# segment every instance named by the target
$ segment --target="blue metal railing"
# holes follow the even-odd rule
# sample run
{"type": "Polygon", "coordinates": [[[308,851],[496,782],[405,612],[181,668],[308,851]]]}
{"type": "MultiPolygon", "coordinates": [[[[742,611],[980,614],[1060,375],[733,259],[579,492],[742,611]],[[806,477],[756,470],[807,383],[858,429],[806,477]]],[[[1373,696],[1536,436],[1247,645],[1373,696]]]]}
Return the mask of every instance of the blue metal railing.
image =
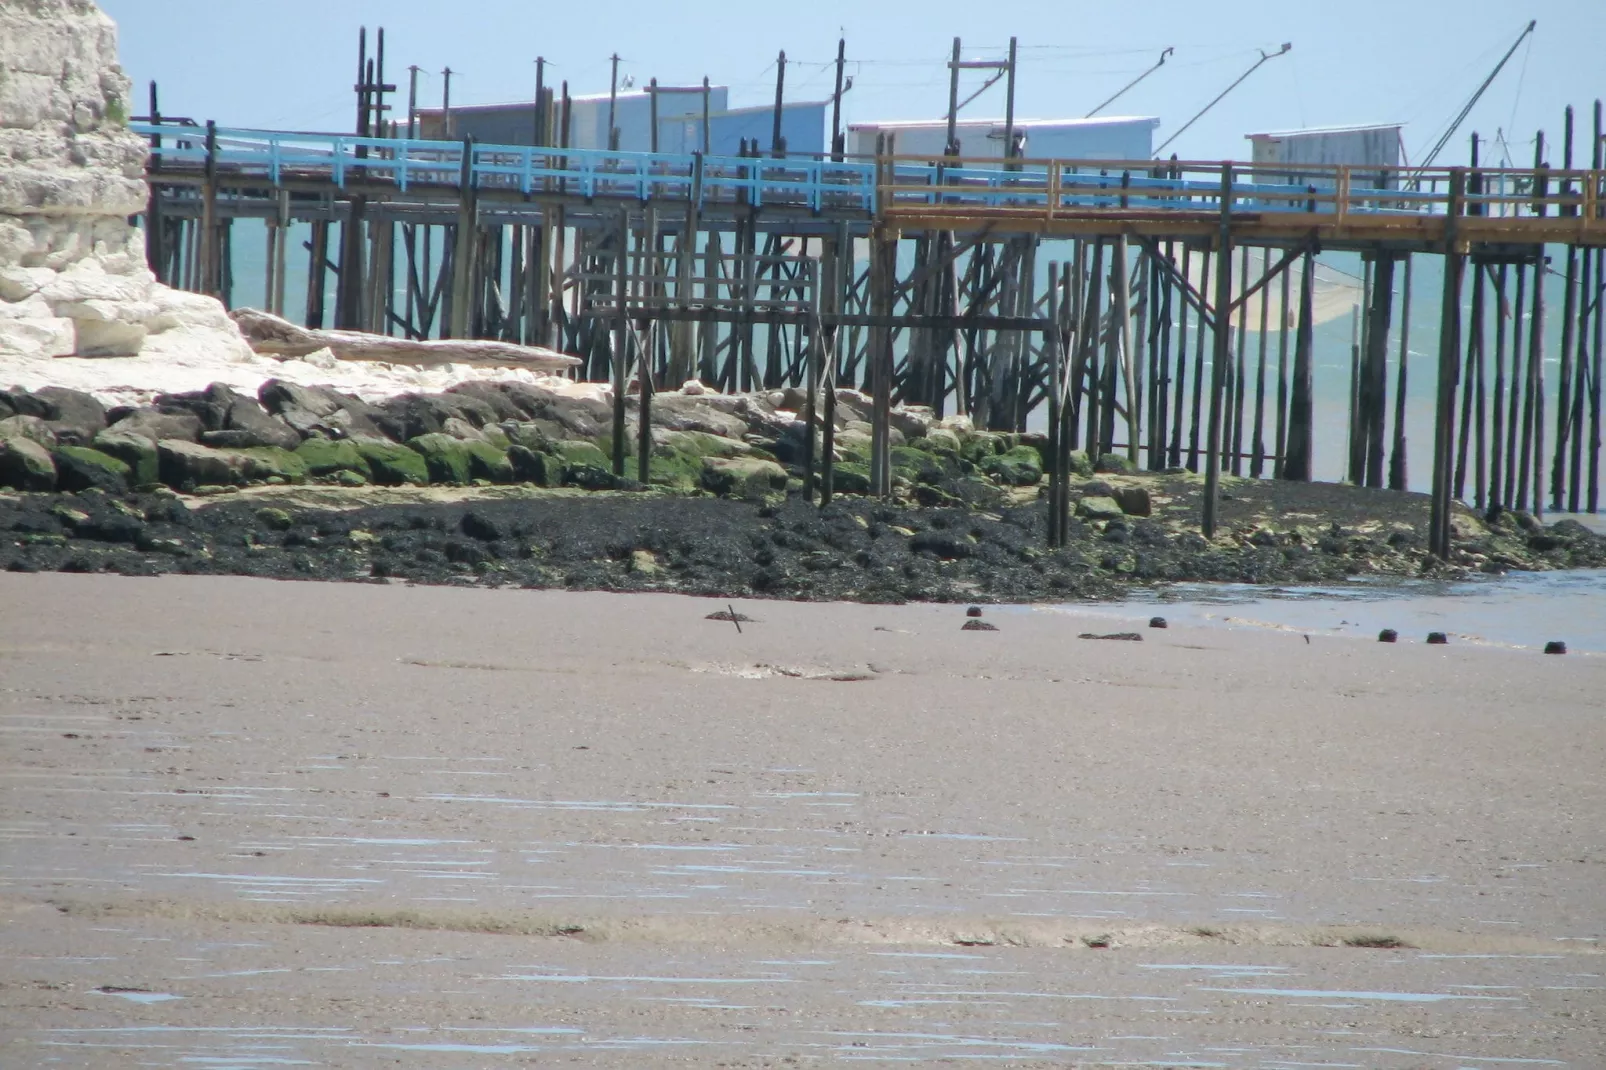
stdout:
{"type": "MultiPolygon", "coordinates": [[[[760,158],[542,147],[470,144],[468,178],[476,189],[574,193],[587,198],[602,196],[716,203],[777,204],[874,213],[878,205],[874,162],[806,158],[760,158]]],[[[291,175],[323,175],[342,189],[354,176],[393,182],[401,191],[420,184],[457,186],[463,173],[464,143],[211,127],[215,163],[236,173],[258,174],[275,185],[291,175]]],[[[208,161],[207,128],[131,123],[130,129],[153,140],[152,155],[162,164],[204,165],[208,161]]]]}
{"type": "MultiPolygon", "coordinates": [[[[1076,212],[1221,211],[1223,166],[1232,167],[1227,194],[1231,211],[1410,216],[1441,215],[1449,210],[1449,169],[1419,170],[1400,168],[1158,162],[1134,168],[1106,162],[882,158],[838,160],[815,156],[745,157],[521,146],[467,144],[467,179],[475,189],[671,201],[676,203],[778,205],[878,215],[885,210],[1076,212]]],[[[130,123],[130,129],[151,139],[157,165],[218,166],[278,184],[289,176],[325,178],[343,189],[352,178],[390,182],[404,191],[415,185],[455,187],[463,180],[465,142],[208,127],[130,123]]],[[[1600,171],[1480,169],[1460,199],[1458,211],[1475,216],[1581,216],[1595,222],[1606,216],[1606,179],[1600,171]]]]}

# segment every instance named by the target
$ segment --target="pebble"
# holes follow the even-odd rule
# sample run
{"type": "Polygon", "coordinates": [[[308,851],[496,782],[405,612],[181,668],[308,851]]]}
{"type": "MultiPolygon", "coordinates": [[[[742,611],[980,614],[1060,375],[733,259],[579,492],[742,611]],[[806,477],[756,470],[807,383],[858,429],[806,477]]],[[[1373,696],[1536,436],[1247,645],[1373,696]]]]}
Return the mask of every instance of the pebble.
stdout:
{"type": "Polygon", "coordinates": [[[1387,628],[1381,631],[1378,636],[1378,641],[1385,643],[1396,643],[1399,635],[1395,629],[1387,628]]]}
{"type": "Polygon", "coordinates": [[[1445,632],[1430,632],[1427,637],[1427,643],[1431,645],[1446,645],[1448,642],[1448,638],[1445,632]]]}
{"type": "Polygon", "coordinates": [[[1553,640],[1546,643],[1544,650],[1544,654],[1550,654],[1561,655],[1567,653],[1567,647],[1565,642],[1553,640]]]}
{"type": "Polygon", "coordinates": [[[1164,629],[1168,628],[1168,624],[1166,618],[1159,616],[1155,616],[1150,618],[1148,626],[1153,629],[1164,629]]]}
{"type": "Polygon", "coordinates": [[[980,606],[972,605],[967,608],[966,615],[969,618],[979,618],[984,614],[980,606]]]}

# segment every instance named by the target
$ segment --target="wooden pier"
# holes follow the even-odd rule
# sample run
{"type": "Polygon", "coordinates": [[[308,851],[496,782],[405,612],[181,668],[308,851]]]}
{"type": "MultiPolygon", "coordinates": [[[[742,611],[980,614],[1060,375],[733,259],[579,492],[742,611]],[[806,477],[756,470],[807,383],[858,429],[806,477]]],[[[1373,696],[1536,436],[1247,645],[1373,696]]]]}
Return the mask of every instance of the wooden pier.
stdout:
{"type": "MultiPolygon", "coordinates": [[[[290,224],[310,223],[308,286],[300,310],[307,322],[417,337],[485,337],[551,346],[583,358],[582,376],[614,383],[619,415],[632,382],[642,399],[694,377],[723,390],[805,388],[805,419],[823,424],[824,442],[810,435],[810,477],[828,497],[833,387],[860,386],[877,400],[872,489],[891,492],[889,407],[914,403],[997,430],[1026,432],[1031,413],[1047,413],[1054,531],[1063,531],[1071,448],[1151,468],[1203,470],[1209,487],[1201,526],[1213,535],[1219,475],[1310,479],[1315,420],[1344,419],[1349,431],[1348,478],[1359,484],[1405,488],[1408,469],[1404,424],[1413,257],[1437,257],[1444,264],[1432,455],[1435,551],[1448,552],[1451,501],[1531,511],[1599,509],[1606,184],[1599,103],[1586,167],[1573,168],[1570,112],[1562,167],[1400,169],[1158,161],[1151,163],[899,156],[889,143],[874,157],[641,153],[569,148],[560,104],[543,127],[558,145],[515,146],[135,123],[152,144],[147,232],[151,267],[167,282],[231,299],[231,228],[249,219],[267,226],[268,311],[285,314],[290,224]],[[1366,265],[1347,412],[1317,414],[1312,389],[1314,259],[1320,251],[1358,252],[1366,265]],[[1545,307],[1544,275],[1565,272],[1560,312],[1545,307]],[[1548,391],[1544,376],[1559,333],[1559,385],[1548,391]],[[1391,382],[1391,334],[1399,337],[1391,382]]],[[[619,419],[614,464],[623,473],[628,452],[619,419]]]]}

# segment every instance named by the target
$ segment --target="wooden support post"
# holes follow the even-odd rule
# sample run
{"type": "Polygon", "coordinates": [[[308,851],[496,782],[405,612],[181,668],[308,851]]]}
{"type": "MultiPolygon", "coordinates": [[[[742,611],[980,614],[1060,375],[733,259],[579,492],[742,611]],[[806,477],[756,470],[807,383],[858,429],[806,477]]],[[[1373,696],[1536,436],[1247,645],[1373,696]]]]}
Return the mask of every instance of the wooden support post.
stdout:
{"type": "Polygon", "coordinates": [[[1466,386],[1462,391],[1452,497],[1459,500],[1465,500],[1466,477],[1474,420],[1473,404],[1476,398],[1476,369],[1481,357],[1479,352],[1482,342],[1481,326],[1484,310],[1483,272],[1474,260],[1472,284],[1473,289],[1467,334],[1464,369],[1460,381],[1466,386]]]}
{"type": "Polygon", "coordinates": [[[1085,449],[1089,462],[1096,466],[1104,450],[1102,409],[1103,378],[1100,363],[1100,327],[1104,302],[1101,289],[1104,242],[1099,236],[1092,239],[1091,263],[1086,276],[1086,288],[1079,331],[1079,349],[1081,356],[1073,379],[1079,389],[1085,389],[1086,405],[1086,430],[1085,449]]]}
{"type": "MultiPolygon", "coordinates": [[[[1263,287],[1259,295],[1260,309],[1258,332],[1258,352],[1254,409],[1254,419],[1251,446],[1252,456],[1250,470],[1251,477],[1259,479],[1263,474],[1265,455],[1265,401],[1269,340],[1269,287],[1263,287]]],[[[1285,263],[1280,273],[1285,279],[1289,265],[1285,263]]],[[[1247,318],[1247,305],[1243,313],[1247,318]]]]}
{"type": "Polygon", "coordinates": [[[1523,508],[1517,497],[1517,475],[1521,462],[1518,455],[1518,434],[1526,377],[1523,367],[1524,340],[1522,328],[1525,306],[1527,268],[1525,263],[1517,263],[1516,268],[1515,299],[1512,306],[1510,385],[1510,395],[1507,414],[1505,451],[1505,477],[1501,502],[1505,508],[1523,508]]]}
{"type": "Polygon", "coordinates": [[[1545,452],[1545,378],[1544,365],[1545,345],[1544,340],[1545,320],[1544,279],[1548,269],[1549,258],[1541,251],[1536,263],[1530,320],[1529,361],[1530,378],[1529,391],[1532,402],[1532,511],[1536,517],[1543,513],[1545,452]]]}
{"type": "Polygon", "coordinates": [[[307,278],[307,292],[305,324],[308,328],[320,329],[324,327],[328,255],[328,243],[329,221],[325,219],[314,219],[311,223],[311,237],[309,243],[309,264],[307,278]]]}
{"type": "Polygon", "coordinates": [[[1049,326],[1044,337],[1044,354],[1048,369],[1047,393],[1048,407],[1049,480],[1046,527],[1047,545],[1051,548],[1061,545],[1061,536],[1058,529],[1059,513],[1058,504],[1061,487],[1060,441],[1062,414],[1062,375],[1059,340],[1060,333],[1059,314],[1059,266],[1057,262],[1049,262],[1048,269],[1047,313],[1049,326]]]}
{"type": "MultiPolygon", "coordinates": [[[[1227,460],[1231,474],[1236,477],[1242,474],[1244,407],[1246,395],[1246,365],[1247,305],[1242,305],[1238,313],[1239,322],[1233,332],[1235,345],[1235,365],[1230,367],[1229,405],[1224,433],[1227,460]]],[[[1249,284],[1249,250],[1247,245],[1240,250],[1239,275],[1239,289],[1246,292],[1249,284]]],[[[1266,269],[1268,258],[1263,257],[1262,269],[1266,269]]],[[[1231,312],[1222,312],[1228,319],[1230,324],[1231,312]]]]}
{"type": "Polygon", "coordinates": [[[1476,270],[1479,306],[1472,325],[1475,366],[1471,372],[1473,379],[1466,389],[1475,394],[1474,497],[1476,507],[1480,512],[1486,509],[1487,468],[1486,329],[1486,307],[1482,297],[1490,274],[1486,264],[1476,270]]]}
{"type": "Polygon", "coordinates": [[[459,185],[459,201],[456,219],[455,240],[452,249],[452,276],[447,337],[463,338],[470,336],[474,302],[472,285],[475,274],[476,246],[478,227],[477,200],[472,180],[473,138],[466,137],[462,140],[459,185]]]}
{"type": "Polygon", "coordinates": [[[1363,377],[1361,385],[1361,406],[1365,486],[1382,488],[1385,457],[1387,353],[1392,313],[1394,264],[1394,255],[1384,252],[1375,258],[1363,377]]]}
{"type": "Polygon", "coordinates": [[[1202,526],[1202,533],[1206,539],[1212,539],[1216,532],[1222,445],[1222,426],[1224,395],[1231,356],[1232,247],[1231,240],[1231,219],[1233,168],[1230,163],[1222,163],[1220,220],[1217,241],[1217,276],[1213,306],[1214,320],[1211,389],[1202,526]]]}
{"type": "Polygon", "coordinates": [[[1280,319],[1278,333],[1278,369],[1273,474],[1273,478],[1280,479],[1284,478],[1289,410],[1289,368],[1288,364],[1289,348],[1289,328],[1291,319],[1292,270],[1292,264],[1282,273],[1280,292],[1280,319]]]}
{"type": "Polygon", "coordinates": [[[1138,459],[1140,430],[1139,419],[1141,404],[1133,349],[1132,312],[1130,300],[1131,280],[1129,276],[1127,240],[1124,234],[1117,236],[1112,246],[1115,299],[1115,334],[1120,346],[1121,367],[1126,398],[1127,452],[1128,460],[1135,464],[1138,459]]]}
{"type": "Polygon", "coordinates": [[[809,333],[807,343],[804,386],[806,395],[803,416],[805,428],[804,451],[804,501],[813,503],[816,477],[816,448],[817,416],[820,376],[820,352],[823,340],[819,312],[820,290],[820,263],[816,261],[806,263],[809,309],[809,333]]]}
{"type": "Polygon", "coordinates": [[[203,171],[199,256],[200,269],[197,290],[208,295],[218,296],[221,288],[221,278],[217,204],[217,147],[215,122],[208,119],[205,136],[206,158],[203,171]]]}
{"type": "MultiPolygon", "coordinates": [[[[1596,286],[1593,302],[1595,309],[1593,320],[1590,390],[1590,452],[1587,497],[1589,512],[1593,514],[1599,511],[1600,459],[1602,443],[1602,395],[1603,359],[1606,349],[1603,327],[1606,323],[1606,250],[1594,250],[1596,286]]],[[[1599,144],[1601,106],[1597,100],[1595,107],[1597,142],[1599,144]]]]}
{"type": "MultiPolygon", "coordinates": [[[[1563,509],[1570,441],[1574,432],[1572,399],[1573,383],[1574,334],[1577,297],[1578,247],[1569,243],[1566,250],[1560,360],[1558,372],[1558,388],[1555,449],[1551,475],[1551,509],[1558,512],[1563,509]]],[[[1567,145],[1568,161],[1564,166],[1571,168],[1570,136],[1567,145]]],[[[1569,108],[1569,129],[1571,113],[1569,108]]]]}
{"type": "MultiPolygon", "coordinates": [[[[1200,326],[1196,330],[1193,372],[1193,382],[1188,457],[1186,467],[1193,472],[1197,472],[1200,448],[1200,437],[1203,427],[1204,352],[1206,335],[1203,310],[1200,313],[1200,326]]],[[[1209,251],[1203,251],[1202,255],[1202,275],[1200,287],[1200,295],[1210,292],[1210,276],[1212,265],[1212,258],[1209,251]]],[[[1211,309],[1212,316],[1217,310],[1211,309]]]]}
{"type": "Polygon", "coordinates": [[[620,210],[616,245],[614,253],[615,285],[615,310],[611,359],[611,371],[613,400],[612,443],[612,465],[614,474],[620,477],[624,476],[626,449],[626,364],[628,357],[628,321],[627,316],[630,231],[628,210],[620,210]]]}
{"type": "Polygon", "coordinates": [[[1282,478],[1297,481],[1312,480],[1313,448],[1313,347],[1314,252],[1306,252],[1302,265],[1297,332],[1294,347],[1291,388],[1288,409],[1288,422],[1282,478]]]}
{"type": "MultiPolygon", "coordinates": [[[[1174,402],[1172,416],[1168,466],[1174,468],[1182,467],[1182,453],[1183,415],[1187,380],[1188,326],[1190,305],[1177,280],[1168,276],[1172,291],[1178,294],[1180,310],[1177,338],[1177,353],[1174,402]]],[[[1188,276],[1191,253],[1185,242],[1182,247],[1180,278],[1185,280],[1188,276]]]]}
{"type": "Polygon", "coordinates": [[[1450,551],[1451,467],[1456,415],[1455,404],[1459,365],[1461,314],[1460,309],[1465,254],[1457,231],[1465,186],[1465,171],[1458,168],[1451,171],[1445,233],[1443,295],[1442,293],[1434,458],[1430,519],[1430,552],[1441,559],[1448,559],[1450,551]]]}
{"type": "Polygon", "coordinates": [[[1411,309],[1412,281],[1412,259],[1408,252],[1404,258],[1404,276],[1402,293],[1393,439],[1389,471],[1389,488],[1402,492],[1408,489],[1406,410],[1409,350],[1408,345],[1411,309]]]}
{"type": "Polygon", "coordinates": [[[275,196],[275,230],[278,238],[274,250],[273,287],[268,298],[270,311],[283,318],[285,312],[285,293],[288,257],[287,253],[292,223],[288,190],[279,190],[275,196]]]}
{"type": "MultiPolygon", "coordinates": [[[[884,498],[890,497],[892,490],[890,455],[890,421],[893,359],[891,330],[883,325],[871,328],[872,352],[870,356],[873,411],[871,469],[872,493],[884,498]]],[[[877,228],[871,239],[871,281],[872,316],[887,316],[891,315],[893,278],[896,266],[896,239],[877,228]]]]}
{"type": "Polygon", "coordinates": [[[1576,303],[1577,324],[1575,338],[1574,384],[1572,395],[1571,427],[1567,511],[1579,513],[1582,503],[1583,448],[1585,437],[1586,396],[1589,384],[1588,345],[1592,275],[1592,250],[1585,249],[1581,255],[1580,299],[1576,303]]]}

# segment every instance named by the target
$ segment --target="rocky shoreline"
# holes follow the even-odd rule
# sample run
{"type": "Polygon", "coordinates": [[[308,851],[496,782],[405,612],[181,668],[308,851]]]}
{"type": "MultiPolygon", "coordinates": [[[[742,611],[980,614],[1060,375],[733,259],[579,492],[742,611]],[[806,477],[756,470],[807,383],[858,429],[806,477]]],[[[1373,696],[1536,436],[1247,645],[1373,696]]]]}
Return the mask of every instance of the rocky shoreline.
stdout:
{"type": "Polygon", "coordinates": [[[269,380],[254,399],[221,386],[108,410],[91,396],[68,390],[0,391],[0,500],[0,569],[151,574],[176,573],[629,591],[676,591],[701,595],[894,602],[914,600],[1018,602],[1117,598],[1133,586],[1189,581],[1322,585],[1358,575],[1451,578],[1481,573],[1606,566],[1606,539],[1569,520],[1547,527],[1525,514],[1456,515],[1450,562],[1426,554],[1426,497],[1338,485],[1226,479],[1219,536],[1208,543],[1196,531],[1202,481],[1190,472],[1139,473],[1122,458],[1076,456],[1075,515],[1066,549],[1047,550],[1041,436],[983,432],[912,407],[895,412],[894,500],[867,498],[868,400],[850,390],[837,394],[837,499],[824,510],[803,500],[798,391],[726,396],[696,386],[654,398],[650,483],[614,477],[607,459],[609,399],[582,383],[467,382],[442,394],[405,394],[370,404],[348,394],[269,380]]]}

